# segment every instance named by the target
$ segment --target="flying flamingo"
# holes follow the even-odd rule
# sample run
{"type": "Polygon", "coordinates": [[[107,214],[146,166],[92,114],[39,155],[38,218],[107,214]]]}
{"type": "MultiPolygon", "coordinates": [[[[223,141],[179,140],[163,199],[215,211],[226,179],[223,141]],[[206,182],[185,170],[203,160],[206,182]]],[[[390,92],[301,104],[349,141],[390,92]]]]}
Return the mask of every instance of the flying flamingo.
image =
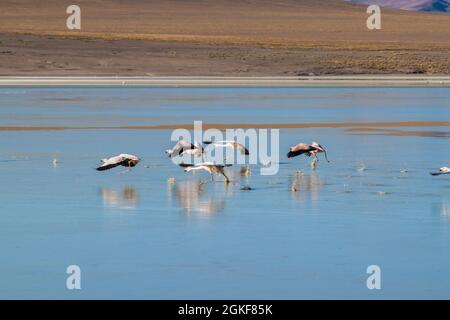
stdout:
{"type": "Polygon", "coordinates": [[[199,144],[197,142],[194,144],[191,143],[183,140],[179,140],[173,148],[165,151],[167,155],[171,158],[177,156],[181,156],[184,154],[188,154],[196,156],[201,156],[204,152],[203,147],[199,144]]]}
{"type": "Polygon", "coordinates": [[[439,172],[429,173],[434,176],[446,174],[450,174],[450,168],[446,167],[441,167],[439,170],[439,172]]]}
{"type": "Polygon", "coordinates": [[[179,166],[183,167],[185,172],[188,172],[194,170],[204,170],[210,173],[211,175],[211,179],[214,180],[213,175],[214,174],[223,175],[225,178],[225,180],[228,184],[230,181],[227,175],[225,174],[224,169],[225,167],[229,167],[232,165],[230,164],[222,165],[218,165],[210,162],[206,162],[204,163],[194,164],[190,164],[180,163],[179,166]]]}
{"type": "Polygon", "coordinates": [[[304,154],[309,157],[313,156],[318,161],[319,161],[318,157],[318,153],[324,153],[326,161],[330,162],[327,157],[326,149],[316,142],[313,142],[309,145],[304,143],[300,143],[290,148],[288,153],[287,156],[289,158],[296,157],[296,156],[304,154]]]}
{"type": "Polygon", "coordinates": [[[103,171],[108,170],[115,167],[120,166],[128,167],[129,168],[134,167],[139,163],[141,159],[138,157],[134,155],[128,154],[120,154],[120,155],[112,157],[107,159],[101,159],[102,165],[95,170],[99,171],[103,171]]]}
{"type": "Polygon", "coordinates": [[[209,145],[211,144],[217,147],[228,147],[236,149],[242,154],[245,155],[249,155],[249,152],[247,148],[245,148],[245,146],[241,144],[236,141],[230,140],[232,141],[204,141],[203,143],[207,145],[209,145]]]}

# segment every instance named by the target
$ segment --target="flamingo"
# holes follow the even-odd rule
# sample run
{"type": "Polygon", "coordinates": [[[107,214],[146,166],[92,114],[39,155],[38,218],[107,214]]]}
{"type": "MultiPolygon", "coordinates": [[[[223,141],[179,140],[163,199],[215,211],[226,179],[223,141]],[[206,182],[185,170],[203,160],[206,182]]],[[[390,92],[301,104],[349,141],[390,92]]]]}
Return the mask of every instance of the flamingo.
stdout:
{"type": "Polygon", "coordinates": [[[245,146],[241,144],[236,141],[230,140],[232,141],[204,141],[203,143],[207,145],[209,145],[211,144],[217,147],[228,147],[236,149],[242,153],[240,154],[249,155],[249,152],[247,148],[245,148],[245,146]]]}
{"type": "Polygon", "coordinates": [[[197,142],[196,142],[193,149],[187,149],[183,151],[180,155],[186,155],[184,154],[191,155],[192,155],[196,157],[200,157],[204,155],[204,148],[197,142]]]}
{"type": "Polygon", "coordinates": [[[179,140],[173,148],[165,151],[167,155],[168,154],[169,158],[171,158],[177,156],[181,156],[184,154],[188,154],[196,156],[201,156],[204,152],[203,147],[198,143],[193,144],[189,142],[183,140],[179,140]]]}
{"type": "Polygon", "coordinates": [[[96,168],[97,171],[104,171],[119,166],[124,166],[129,168],[134,167],[142,160],[140,158],[134,155],[128,154],[120,154],[120,155],[101,160],[102,164],[100,167],[96,168]]]}
{"type": "Polygon", "coordinates": [[[446,174],[450,174],[450,168],[446,167],[441,167],[439,170],[439,172],[435,172],[429,173],[434,176],[446,174]]]}
{"type": "Polygon", "coordinates": [[[188,172],[194,170],[204,170],[211,174],[211,179],[214,180],[213,175],[214,174],[223,175],[225,178],[225,180],[228,184],[230,181],[227,175],[225,174],[224,169],[226,167],[230,167],[231,165],[232,164],[219,165],[209,162],[203,162],[205,163],[191,164],[180,163],[179,166],[183,167],[185,172],[188,172]]]}
{"type": "Polygon", "coordinates": [[[313,156],[318,162],[319,160],[317,154],[320,153],[324,153],[326,161],[330,162],[327,157],[326,149],[316,142],[313,142],[309,145],[304,143],[300,143],[290,148],[288,153],[287,156],[289,158],[295,157],[299,155],[304,154],[309,157],[313,156]]]}

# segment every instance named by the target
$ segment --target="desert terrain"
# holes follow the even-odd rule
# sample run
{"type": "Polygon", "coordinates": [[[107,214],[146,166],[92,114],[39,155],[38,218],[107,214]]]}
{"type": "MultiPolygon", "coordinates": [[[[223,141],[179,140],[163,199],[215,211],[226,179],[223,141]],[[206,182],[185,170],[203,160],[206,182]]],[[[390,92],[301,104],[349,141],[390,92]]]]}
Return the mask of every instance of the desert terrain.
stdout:
{"type": "Polygon", "coordinates": [[[169,0],[93,1],[82,0],[76,2],[81,8],[81,30],[68,30],[66,26],[66,7],[71,4],[60,1],[5,0],[0,2],[0,76],[88,76],[93,75],[116,76],[282,76],[376,74],[405,74],[450,75],[450,14],[441,13],[420,13],[382,8],[382,30],[371,31],[366,28],[367,7],[338,0],[290,0],[276,1],[262,0],[234,1],[169,0]]]}

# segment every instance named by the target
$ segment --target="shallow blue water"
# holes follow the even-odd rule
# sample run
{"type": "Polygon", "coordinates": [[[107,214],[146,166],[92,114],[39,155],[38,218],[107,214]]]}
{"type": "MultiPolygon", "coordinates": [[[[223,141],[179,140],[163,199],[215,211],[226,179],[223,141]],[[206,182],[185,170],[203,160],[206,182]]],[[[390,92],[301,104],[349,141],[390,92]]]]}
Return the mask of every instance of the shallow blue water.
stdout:
{"type": "MultiPolygon", "coordinates": [[[[170,162],[163,151],[171,147],[170,130],[97,129],[54,131],[0,131],[0,298],[175,298],[179,299],[216,298],[292,299],[309,298],[450,298],[450,176],[430,177],[429,172],[450,164],[449,127],[389,127],[390,130],[410,131],[407,135],[382,135],[339,128],[281,129],[280,134],[280,170],[276,176],[260,176],[258,166],[252,166],[252,174],[249,178],[239,175],[239,167],[228,170],[232,181],[227,187],[220,178],[213,183],[206,174],[187,174],[170,162]],[[285,154],[291,144],[316,140],[328,148],[331,164],[321,160],[316,170],[311,169],[307,158],[286,159],[285,154]],[[100,173],[93,170],[101,158],[123,152],[138,154],[144,161],[130,172],[119,174],[123,168],[100,173]],[[66,290],[66,268],[74,263],[82,269],[82,290],[66,290]],[[382,290],[368,290],[366,268],[373,264],[381,266],[382,290]],[[252,191],[239,190],[246,185],[252,186],[252,191]],[[170,177],[177,179],[174,184],[167,183],[170,177]],[[55,167],[51,162],[54,158],[60,161],[55,167]],[[290,191],[294,182],[298,192],[290,191]]],[[[212,123],[324,123],[426,121],[449,121],[450,90],[441,88],[320,88],[300,89],[212,88],[208,89],[102,88],[2,88],[0,92],[0,126],[58,126],[87,127],[171,124],[189,124],[196,120],[212,123]]]]}

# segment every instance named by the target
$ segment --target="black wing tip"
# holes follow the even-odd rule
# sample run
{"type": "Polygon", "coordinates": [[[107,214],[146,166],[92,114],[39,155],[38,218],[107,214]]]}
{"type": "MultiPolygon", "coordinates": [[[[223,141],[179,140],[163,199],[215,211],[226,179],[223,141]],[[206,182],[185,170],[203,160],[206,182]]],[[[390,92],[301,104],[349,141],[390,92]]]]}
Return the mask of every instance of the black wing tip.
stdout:
{"type": "Polygon", "coordinates": [[[219,168],[231,167],[233,165],[231,164],[217,164],[213,165],[219,168]]]}
{"type": "Polygon", "coordinates": [[[214,143],[211,141],[203,141],[203,145],[204,144],[208,145],[214,143]]]}
{"type": "Polygon", "coordinates": [[[98,171],[105,171],[116,167],[121,164],[110,164],[108,165],[101,166],[95,169],[98,171]]]}
{"type": "Polygon", "coordinates": [[[296,156],[298,155],[294,152],[290,151],[287,153],[287,158],[291,158],[296,156]]]}
{"type": "Polygon", "coordinates": [[[179,166],[185,168],[194,166],[192,164],[180,163],[179,166]]]}

